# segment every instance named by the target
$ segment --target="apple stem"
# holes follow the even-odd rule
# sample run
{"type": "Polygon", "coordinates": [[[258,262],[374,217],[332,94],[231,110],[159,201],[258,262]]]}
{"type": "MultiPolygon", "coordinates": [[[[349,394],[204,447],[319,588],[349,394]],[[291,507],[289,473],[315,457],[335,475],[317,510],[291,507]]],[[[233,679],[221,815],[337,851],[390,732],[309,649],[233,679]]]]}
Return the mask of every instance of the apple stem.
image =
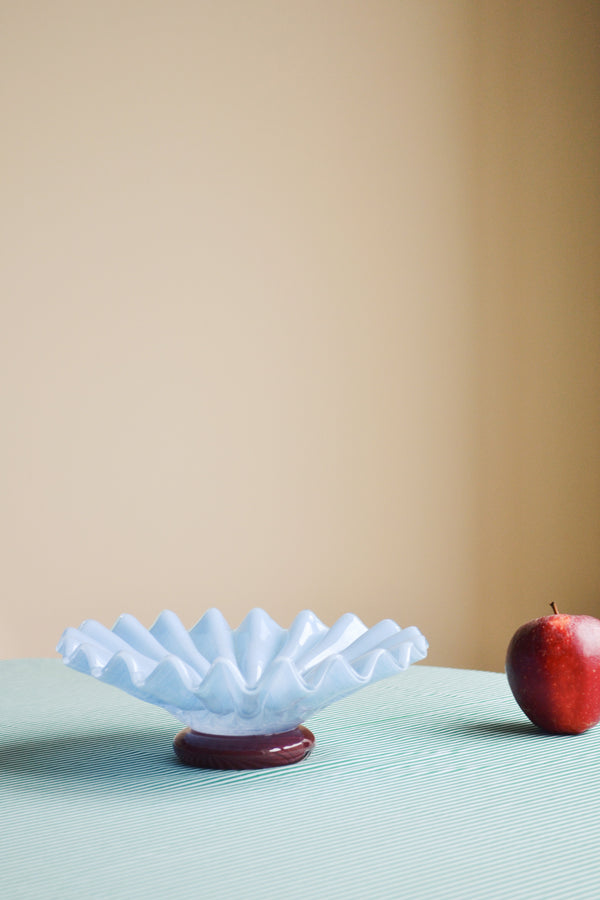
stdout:
{"type": "Polygon", "coordinates": [[[559,611],[555,602],[554,601],[550,603],[550,605],[553,610],[554,614],[559,614],[559,611]]]}

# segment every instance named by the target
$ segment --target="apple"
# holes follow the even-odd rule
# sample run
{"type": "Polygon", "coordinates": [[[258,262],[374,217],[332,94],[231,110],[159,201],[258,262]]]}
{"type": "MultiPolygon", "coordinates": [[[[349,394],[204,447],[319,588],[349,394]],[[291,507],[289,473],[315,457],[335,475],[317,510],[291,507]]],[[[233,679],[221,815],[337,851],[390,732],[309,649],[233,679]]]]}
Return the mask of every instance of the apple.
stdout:
{"type": "Polygon", "coordinates": [[[546,732],[561,734],[580,734],[600,722],[600,620],[590,616],[561,614],[552,602],[553,614],[530,621],[517,630],[508,647],[506,659],[506,674],[514,697],[525,714],[533,723],[546,732]]]}

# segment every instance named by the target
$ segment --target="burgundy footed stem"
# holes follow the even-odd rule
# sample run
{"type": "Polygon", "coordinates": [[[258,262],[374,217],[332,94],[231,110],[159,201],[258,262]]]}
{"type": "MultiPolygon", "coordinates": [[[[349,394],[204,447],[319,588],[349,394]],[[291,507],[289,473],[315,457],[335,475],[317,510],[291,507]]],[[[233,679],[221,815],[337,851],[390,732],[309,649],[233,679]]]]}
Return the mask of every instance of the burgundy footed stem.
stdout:
{"type": "Polygon", "coordinates": [[[190,766],[213,769],[259,769],[287,765],[299,762],[307,757],[313,749],[315,738],[311,731],[301,725],[294,729],[283,733],[270,735],[230,736],[212,735],[195,731],[188,727],[177,733],[173,743],[175,753],[181,762],[190,766]]]}

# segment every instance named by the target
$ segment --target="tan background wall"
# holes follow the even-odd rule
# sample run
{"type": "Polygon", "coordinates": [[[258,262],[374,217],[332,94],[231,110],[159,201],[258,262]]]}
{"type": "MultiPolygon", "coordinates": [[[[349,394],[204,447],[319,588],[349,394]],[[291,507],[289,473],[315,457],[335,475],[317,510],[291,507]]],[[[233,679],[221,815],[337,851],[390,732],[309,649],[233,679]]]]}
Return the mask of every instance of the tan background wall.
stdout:
{"type": "Polygon", "coordinates": [[[555,600],[561,610],[600,616],[600,72],[598,61],[600,4],[591,2],[487,3],[480,6],[478,56],[477,129],[481,179],[478,200],[476,257],[481,338],[480,392],[481,401],[480,560],[482,579],[480,599],[485,613],[480,644],[485,662],[501,669],[503,649],[517,623],[548,612],[548,604],[555,600]]]}
{"type": "Polygon", "coordinates": [[[573,610],[600,613],[600,448],[599,83],[593,28],[600,26],[597,3],[516,3],[422,0],[359,2],[78,2],[21,3],[3,12],[2,219],[0,522],[0,655],[50,655],[63,628],[92,616],[109,624],[125,609],[149,624],[163,607],[175,609],[189,626],[211,605],[218,605],[235,625],[256,604],[286,624],[300,608],[314,608],[326,622],[351,609],[371,624],[384,616],[419,625],[431,641],[430,663],[499,669],[513,628],[557,599],[573,610]]]}

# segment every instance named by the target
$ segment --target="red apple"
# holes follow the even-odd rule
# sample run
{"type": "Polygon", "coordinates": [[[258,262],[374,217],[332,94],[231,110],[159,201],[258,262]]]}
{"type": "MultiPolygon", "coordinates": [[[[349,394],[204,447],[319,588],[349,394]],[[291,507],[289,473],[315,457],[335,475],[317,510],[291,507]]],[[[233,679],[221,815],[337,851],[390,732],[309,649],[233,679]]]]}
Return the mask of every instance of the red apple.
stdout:
{"type": "Polygon", "coordinates": [[[543,731],[562,734],[580,734],[600,722],[600,620],[586,615],[567,615],[559,613],[555,604],[551,604],[555,614],[530,621],[519,628],[509,644],[506,660],[506,673],[510,687],[517,702],[527,717],[543,731]]]}

